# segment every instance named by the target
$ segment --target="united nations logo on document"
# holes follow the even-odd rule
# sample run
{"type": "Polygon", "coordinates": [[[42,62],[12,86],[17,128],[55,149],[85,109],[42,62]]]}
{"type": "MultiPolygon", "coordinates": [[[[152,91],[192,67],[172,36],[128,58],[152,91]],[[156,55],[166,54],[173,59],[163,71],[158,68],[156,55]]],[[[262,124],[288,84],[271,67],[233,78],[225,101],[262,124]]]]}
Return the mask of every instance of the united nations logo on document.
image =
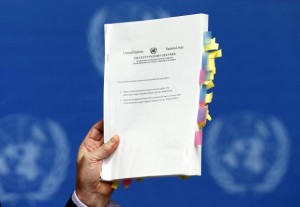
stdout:
{"type": "Polygon", "coordinates": [[[242,112],[231,115],[232,116],[215,119],[211,124],[206,133],[204,148],[205,152],[204,156],[209,168],[209,171],[219,186],[229,193],[266,193],[271,192],[276,188],[283,178],[287,169],[290,147],[288,135],[282,123],[276,118],[272,116],[261,115],[251,112],[242,112]]]}
{"type": "Polygon", "coordinates": [[[88,47],[92,62],[102,76],[104,71],[104,40],[104,30],[103,25],[106,23],[111,23],[131,21],[154,19],[168,17],[171,15],[164,9],[160,7],[151,7],[144,3],[134,2],[126,2],[116,4],[112,7],[103,7],[98,10],[92,17],[89,23],[87,34],[88,47]]]}
{"type": "Polygon", "coordinates": [[[69,163],[69,147],[67,141],[67,135],[58,123],[50,119],[42,120],[27,114],[16,114],[0,119],[0,195],[0,201],[8,205],[14,205],[19,202],[30,204],[35,202],[48,200],[54,193],[58,191],[60,186],[66,175],[66,171],[69,163]]]}
{"type": "Polygon", "coordinates": [[[157,50],[157,48],[156,47],[152,47],[151,49],[150,47],[150,53],[152,54],[156,54],[157,50]]]}

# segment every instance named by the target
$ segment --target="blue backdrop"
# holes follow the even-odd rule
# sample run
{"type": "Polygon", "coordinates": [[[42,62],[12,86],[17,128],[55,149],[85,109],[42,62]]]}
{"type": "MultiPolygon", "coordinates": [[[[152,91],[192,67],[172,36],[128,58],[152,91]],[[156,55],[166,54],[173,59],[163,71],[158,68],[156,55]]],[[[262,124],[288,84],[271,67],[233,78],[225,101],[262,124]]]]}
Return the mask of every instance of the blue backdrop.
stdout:
{"type": "Polygon", "coordinates": [[[173,1],[149,0],[140,1],[94,0],[85,1],[73,0],[25,0],[0,0],[0,196],[3,206],[63,206],[75,187],[75,162],[78,147],[91,125],[101,118],[103,113],[103,24],[107,23],[201,13],[209,13],[209,27],[223,50],[223,58],[217,60],[217,74],[215,79],[214,100],[210,107],[213,120],[205,129],[203,148],[203,175],[185,180],[174,178],[147,179],[140,183],[133,183],[128,190],[119,188],[112,197],[123,206],[200,206],[248,206],[295,207],[300,205],[300,159],[299,96],[300,82],[299,78],[300,40],[300,2],[296,0],[203,0],[173,1]]]}

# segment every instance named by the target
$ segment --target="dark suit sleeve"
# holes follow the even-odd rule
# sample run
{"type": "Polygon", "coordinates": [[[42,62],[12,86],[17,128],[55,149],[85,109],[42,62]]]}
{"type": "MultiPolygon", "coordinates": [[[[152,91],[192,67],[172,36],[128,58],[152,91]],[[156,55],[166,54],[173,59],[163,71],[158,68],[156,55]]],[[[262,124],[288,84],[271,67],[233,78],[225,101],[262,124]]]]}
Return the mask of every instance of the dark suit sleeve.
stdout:
{"type": "MultiPolygon", "coordinates": [[[[66,203],[65,207],[77,207],[76,203],[75,205],[74,202],[72,200],[72,194],[69,198],[68,202],[66,203]]],[[[1,207],[1,206],[0,205],[0,207],[1,207]]]]}

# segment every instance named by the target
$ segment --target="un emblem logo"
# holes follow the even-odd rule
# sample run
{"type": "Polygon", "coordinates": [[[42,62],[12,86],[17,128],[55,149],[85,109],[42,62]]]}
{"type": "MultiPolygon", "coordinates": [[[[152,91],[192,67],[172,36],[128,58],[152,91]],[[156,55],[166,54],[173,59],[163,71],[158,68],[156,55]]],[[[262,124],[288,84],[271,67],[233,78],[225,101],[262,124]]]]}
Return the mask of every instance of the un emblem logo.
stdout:
{"type": "Polygon", "coordinates": [[[54,193],[58,191],[60,186],[66,175],[66,171],[69,163],[69,147],[67,141],[67,137],[64,131],[59,124],[50,119],[46,120],[41,120],[29,115],[20,114],[6,117],[0,120],[0,195],[0,199],[3,203],[14,205],[19,202],[30,204],[35,202],[48,200],[54,193]]]}
{"type": "Polygon", "coordinates": [[[158,48],[154,47],[150,49],[150,53],[152,54],[156,54],[157,50],[157,49],[158,48]]]}
{"type": "Polygon", "coordinates": [[[94,65],[98,70],[103,77],[104,67],[104,61],[105,63],[104,54],[104,23],[111,23],[129,21],[145,20],[152,19],[168,17],[170,16],[168,12],[160,7],[151,7],[145,4],[136,2],[124,2],[126,3],[115,4],[117,5],[111,8],[109,7],[104,7],[97,11],[91,19],[89,25],[87,33],[87,39],[89,48],[89,52],[91,56],[91,60],[94,65]]]}
{"type": "Polygon", "coordinates": [[[227,118],[221,118],[214,120],[207,131],[204,146],[206,149],[205,158],[212,176],[216,180],[217,184],[223,188],[227,193],[265,193],[273,191],[282,179],[286,171],[289,158],[289,152],[290,148],[288,136],[284,127],[279,120],[271,116],[264,116],[249,112],[242,112],[233,115],[227,118]]]}

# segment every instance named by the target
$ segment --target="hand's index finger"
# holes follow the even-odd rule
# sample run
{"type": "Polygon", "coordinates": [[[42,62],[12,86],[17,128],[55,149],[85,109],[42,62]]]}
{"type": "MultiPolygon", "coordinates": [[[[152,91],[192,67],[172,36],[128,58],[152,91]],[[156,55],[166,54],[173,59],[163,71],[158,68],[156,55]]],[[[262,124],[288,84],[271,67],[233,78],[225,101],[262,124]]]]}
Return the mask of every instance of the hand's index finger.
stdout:
{"type": "Polygon", "coordinates": [[[103,120],[102,120],[98,122],[91,128],[91,129],[88,134],[86,138],[95,140],[96,141],[100,141],[103,137],[103,131],[104,127],[103,124],[103,120]]]}
{"type": "Polygon", "coordinates": [[[94,124],[94,125],[89,131],[85,138],[81,144],[79,148],[77,159],[78,162],[86,152],[92,151],[97,148],[104,144],[103,135],[103,122],[102,120],[94,124]]]}

